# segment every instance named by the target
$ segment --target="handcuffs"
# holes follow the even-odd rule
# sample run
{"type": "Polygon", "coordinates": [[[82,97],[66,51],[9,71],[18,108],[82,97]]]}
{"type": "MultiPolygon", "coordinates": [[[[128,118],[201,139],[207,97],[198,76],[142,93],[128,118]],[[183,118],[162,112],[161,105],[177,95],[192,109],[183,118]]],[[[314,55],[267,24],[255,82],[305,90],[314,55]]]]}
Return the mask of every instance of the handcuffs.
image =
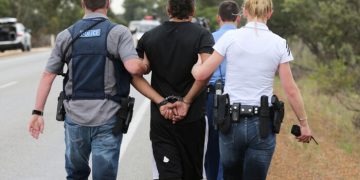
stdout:
{"type": "Polygon", "coordinates": [[[176,96],[173,95],[166,97],[164,100],[157,104],[158,108],[159,108],[164,105],[168,103],[175,103],[177,101],[183,101],[183,98],[179,96],[176,96]]]}

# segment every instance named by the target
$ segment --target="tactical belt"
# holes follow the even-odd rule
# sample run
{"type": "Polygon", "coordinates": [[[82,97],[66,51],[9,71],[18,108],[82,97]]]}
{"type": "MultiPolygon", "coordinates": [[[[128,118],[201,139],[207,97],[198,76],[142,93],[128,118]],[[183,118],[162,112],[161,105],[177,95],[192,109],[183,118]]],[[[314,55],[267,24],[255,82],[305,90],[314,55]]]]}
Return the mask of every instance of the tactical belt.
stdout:
{"type": "MultiPolygon", "coordinates": [[[[230,112],[232,122],[236,122],[234,123],[240,122],[240,118],[243,117],[247,117],[258,116],[260,111],[260,107],[259,106],[243,105],[239,104],[241,103],[233,103],[230,108],[230,112]]],[[[273,112],[273,107],[268,107],[270,108],[270,112],[273,112]]]]}

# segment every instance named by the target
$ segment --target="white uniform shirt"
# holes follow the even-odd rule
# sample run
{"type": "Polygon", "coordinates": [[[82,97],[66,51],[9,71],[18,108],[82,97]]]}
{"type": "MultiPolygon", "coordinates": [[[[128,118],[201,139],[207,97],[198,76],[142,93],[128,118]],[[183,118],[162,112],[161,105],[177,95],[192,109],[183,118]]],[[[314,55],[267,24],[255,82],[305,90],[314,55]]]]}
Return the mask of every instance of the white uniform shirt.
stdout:
{"type": "Polygon", "coordinates": [[[240,29],[229,31],[223,35],[215,45],[213,49],[223,56],[227,58],[227,68],[224,92],[229,94],[231,104],[232,103],[239,102],[244,105],[260,105],[260,97],[266,94],[269,98],[269,104],[273,93],[273,83],[275,74],[278,68],[279,64],[288,62],[294,59],[293,57],[286,41],[286,40],[271,32],[265,24],[257,22],[250,22],[240,29]]]}

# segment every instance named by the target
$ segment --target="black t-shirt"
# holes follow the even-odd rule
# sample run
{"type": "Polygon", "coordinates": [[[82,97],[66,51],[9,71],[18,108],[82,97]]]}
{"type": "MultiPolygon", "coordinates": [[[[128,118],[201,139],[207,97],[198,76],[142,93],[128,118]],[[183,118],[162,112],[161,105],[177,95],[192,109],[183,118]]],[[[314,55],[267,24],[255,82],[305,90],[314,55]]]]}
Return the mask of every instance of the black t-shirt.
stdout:
{"type": "MultiPolygon", "coordinates": [[[[211,54],[213,51],[214,40],[212,34],[204,28],[190,22],[170,22],[168,21],[148,32],[146,32],[138,42],[137,51],[140,57],[144,57],[144,51],[149,59],[152,72],[151,85],[158,93],[164,97],[174,95],[184,97],[191,88],[195,80],[194,79],[191,73],[192,68],[198,59],[198,54],[203,53],[207,53],[211,54]]],[[[187,117],[180,122],[190,122],[201,119],[204,115],[205,99],[205,92],[202,92],[199,96],[195,98],[190,108],[187,117]]],[[[152,103],[151,112],[152,119],[162,120],[162,117],[158,109],[154,103],[152,103]]]]}

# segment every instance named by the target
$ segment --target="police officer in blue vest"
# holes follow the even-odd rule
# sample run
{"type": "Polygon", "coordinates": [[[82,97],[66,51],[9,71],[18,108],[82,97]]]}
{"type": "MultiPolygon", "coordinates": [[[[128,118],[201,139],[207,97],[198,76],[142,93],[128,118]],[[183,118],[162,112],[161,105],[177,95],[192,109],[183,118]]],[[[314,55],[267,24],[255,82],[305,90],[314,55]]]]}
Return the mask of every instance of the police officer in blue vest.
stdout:
{"type": "Polygon", "coordinates": [[[92,158],[92,173],[93,179],[116,179],[118,167],[119,155],[122,133],[112,133],[118,119],[116,115],[121,106],[121,99],[128,97],[130,88],[131,75],[141,75],[147,71],[148,63],[139,59],[135,50],[131,34],[125,26],[113,24],[106,15],[110,4],[109,0],[81,0],[85,13],[85,17],[57,35],[55,47],[49,59],[41,79],[37,93],[36,102],[29,125],[29,131],[32,136],[37,139],[44,128],[43,112],[46,100],[56,75],[61,74],[66,63],[68,70],[65,76],[63,89],[65,100],[63,101],[66,114],[64,123],[66,148],[65,159],[65,166],[67,174],[67,179],[88,179],[91,170],[88,161],[91,152],[92,158]]]}

